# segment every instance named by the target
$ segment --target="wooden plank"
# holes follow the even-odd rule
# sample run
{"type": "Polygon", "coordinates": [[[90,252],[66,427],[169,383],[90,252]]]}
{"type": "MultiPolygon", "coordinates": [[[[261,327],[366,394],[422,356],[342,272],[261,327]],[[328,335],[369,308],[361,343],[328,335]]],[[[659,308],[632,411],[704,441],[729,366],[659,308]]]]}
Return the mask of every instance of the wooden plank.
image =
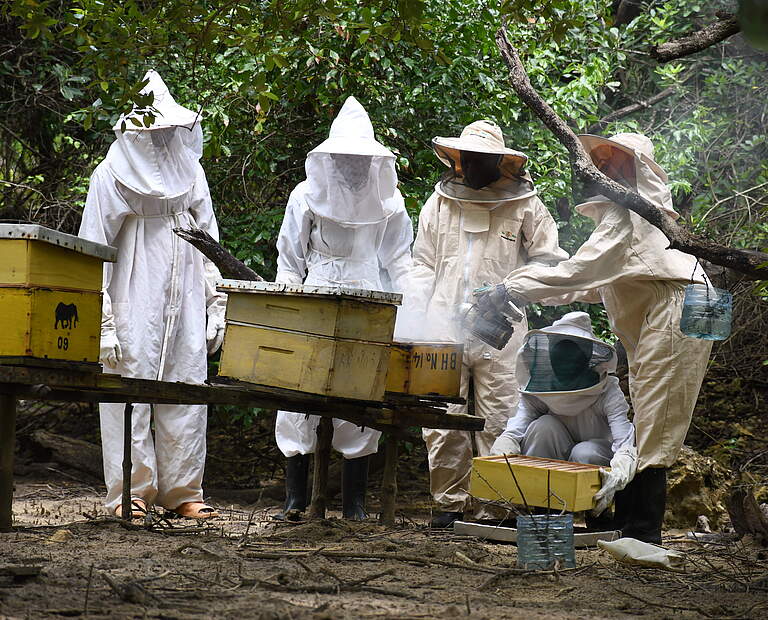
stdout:
{"type": "Polygon", "coordinates": [[[391,408],[375,402],[314,395],[288,390],[252,384],[245,385],[197,385],[128,378],[113,374],[69,371],[58,369],[0,366],[0,384],[16,384],[7,388],[19,398],[76,402],[127,402],[195,404],[206,403],[262,407],[268,409],[282,409],[344,419],[359,425],[407,435],[403,429],[409,427],[442,428],[460,430],[483,430],[484,418],[460,414],[449,414],[434,404],[413,406],[396,405],[391,408]]]}
{"type": "MultiPolygon", "coordinates": [[[[505,527],[460,521],[454,522],[454,533],[458,535],[473,536],[486,540],[515,543],[517,539],[517,531],[515,528],[505,527]]],[[[593,547],[597,546],[597,541],[602,540],[610,542],[620,537],[620,532],[611,530],[600,532],[580,532],[574,531],[574,546],[578,548],[593,547]]]]}

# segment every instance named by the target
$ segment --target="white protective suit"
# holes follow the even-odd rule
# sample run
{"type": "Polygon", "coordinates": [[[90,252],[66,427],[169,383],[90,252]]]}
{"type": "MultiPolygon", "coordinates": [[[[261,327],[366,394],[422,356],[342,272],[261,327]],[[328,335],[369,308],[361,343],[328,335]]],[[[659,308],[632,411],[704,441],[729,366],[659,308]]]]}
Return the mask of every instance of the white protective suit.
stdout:
{"type": "MultiPolygon", "coordinates": [[[[198,251],[171,231],[174,227],[199,227],[218,240],[218,229],[204,172],[200,163],[202,136],[198,114],[177,105],[157,72],[149,71],[144,92],[153,91],[157,118],[151,130],[139,130],[129,121],[121,133],[122,118],[114,127],[117,139],[92,174],[79,236],[118,248],[117,262],[105,265],[102,325],[102,359],[106,371],[134,378],[202,383],[207,377],[206,331],[211,349],[223,334],[226,297],[215,290],[218,269],[198,251]]],[[[205,461],[207,409],[205,405],[154,405],[155,441],[150,430],[150,405],[137,403],[133,408],[132,496],[173,509],[186,502],[203,502],[202,481],[205,461]]],[[[108,509],[113,512],[122,500],[123,403],[100,404],[102,445],[108,509]]],[[[142,113],[135,110],[128,117],[142,113]]]]}
{"type": "Polygon", "coordinates": [[[517,376],[521,386],[521,396],[517,411],[508,421],[506,428],[500,437],[513,439],[519,448],[517,452],[525,455],[601,465],[608,465],[616,452],[630,449],[634,452],[635,438],[634,426],[627,417],[629,406],[615,376],[609,376],[616,368],[616,354],[614,348],[596,339],[593,332],[589,315],[583,312],[572,312],[555,321],[552,326],[528,332],[517,356],[517,376]],[[552,380],[553,371],[547,348],[565,339],[578,343],[584,350],[589,361],[590,376],[589,387],[568,390],[558,389],[552,380]]]}
{"type": "MultiPolygon", "coordinates": [[[[474,382],[475,414],[486,419],[485,430],[474,433],[478,456],[488,455],[495,438],[499,435],[511,413],[517,409],[518,393],[514,361],[527,327],[525,320],[515,325],[515,332],[505,348],[499,351],[464,333],[454,315],[463,302],[472,302],[472,290],[490,282],[499,282],[509,271],[530,262],[537,263],[544,269],[567,258],[568,254],[558,247],[557,225],[529,182],[529,190],[520,198],[494,202],[473,202],[447,197],[440,183],[422,208],[413,254],[414,264],[410,281],[412,306],[427,315],[424,324],[430,327],[429,337],[464,342],[460,396],[467,398],[470,376],[474,382]]],[[[464,510],[469,500],[468,483],[473,453],[473,433],[455,430],[423,429],[428,451],[431,492],[441,511],[459,512],[464,510]]],[[[475,139],[486,141],[489,149],[504,150],[502,131],[493,123],[479,120],[464,129],[462,137],[471,132],[475,139]]],[[[466,412],[466,406],[450,405],[449,412],[466,412]]]]}
{"type": "MultiPolygon", "coordinates": [[[[576,207],[576,211],[595,220],[596,229],[573,257],[554,268],[531,266],[513,271],[504,281],[509,292],[533,302],[542,300],[554,304],[582,301],[604,303],[612,329],[626,348],[629,366],[630,395],[634,413],[640,471],[647,467],[669,467],[674,463],[686,435],[707,365],[712,342],[685,337],[679,329],[685,285],[691,281],[703,283],[703,272],[693,256],[667,248],[668,241],[661,231],[635,213],[599,195],[576,207]]],[[[633,157],[638,192],[673,217],[680,217],[673,209],[665,174],[653,160],[653,147],[649,139],[637,134],[618,134],[609,141],[633,157]]],[[[592,136],[580,136],[588,151],[609,140],[592,136]]]]}
{"type": "MultiPolygon", "coordinates": [[[[290,195],[277,243],[279,255],[276,282],[383,290],[380,271],[385,271],[394,291],[403,291],[411,265],[410,246],[413,240],[413,228],[397,185],[394,155],[374,138],[373,126],[365,110],[353,97],[348,97],[331,127],[329,138],[309,153],[305,165],[307,177],[290,195]]],[[[278,446],[286,457],[315,452],[318,416],[280,411],[277,415],[275,434],[278,446]]],[[[381,432],[334,418],[333,447],[349,460],[376,453],[381,432]]]]}

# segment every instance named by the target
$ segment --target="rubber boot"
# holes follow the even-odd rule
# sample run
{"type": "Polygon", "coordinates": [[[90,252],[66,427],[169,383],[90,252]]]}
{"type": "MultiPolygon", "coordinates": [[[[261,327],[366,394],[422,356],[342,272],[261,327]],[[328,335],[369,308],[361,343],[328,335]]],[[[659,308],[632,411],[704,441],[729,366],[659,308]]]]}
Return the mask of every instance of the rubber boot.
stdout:
{"type": "Polygon", "coordinates": [[[310,454],[304,455],[300,454],[286,459],[285,479],[286,487],[286,498],[283,512],[274,515],[273,519],[282,521],[286,520],[291,521],[300,521],[301,515],[306,509],[308,501],[308,475],[310,458],[310,454]]]}
{"type": "Polygon", "coordinates": [[[463,512],[445,511],[434,511],[430,524],[430,528],[435,529],[444,529],[452,526],[454,522],[463,518],[463,512]]]}
{"type": "Polygon", "coordinates": [[[614,522],[614,517],[608,508],[599,515],[596,516],[592,515],[590,511],[587,511],[584,516],[585,520],[585,525],[588,532],[601,532],[612,531],[616,529],[614,522]]]}
{"type": "Polygon", "coordinates": [[[365,520],[368,516],[365,507],[365,503],[368,475],[369,456],[352,459],[345,459],[343,463],[342,478],[342,513],[344,519],[355,520],[365,520]]]}
{"type": "MultiPolygon", "coordinates": [[[[622,529],[622,536],[634,538],[649,543],[661,545],[661,533],[666,501],[666,480],[667,470],[663,468],[647,468],[637,474],[631,483],[632,487],[631,492],[633,497],[632,508],[626,524],[622,529]]],[[[629,485],[625,490],[631,489],[629,485]]]]}

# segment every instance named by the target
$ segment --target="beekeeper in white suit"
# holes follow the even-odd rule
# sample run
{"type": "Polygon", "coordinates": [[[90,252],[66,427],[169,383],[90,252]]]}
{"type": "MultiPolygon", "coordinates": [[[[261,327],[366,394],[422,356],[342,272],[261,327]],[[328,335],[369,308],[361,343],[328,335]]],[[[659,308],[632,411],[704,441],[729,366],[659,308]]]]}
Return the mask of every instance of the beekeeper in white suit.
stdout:
{"type": "MultiPolygon", "coordinates": [[[[576,211],[595,220],[596,229],[571,259],[549,269],[531,266],[513,271],[496,287],[479,299],[482,305],[499,307],[507,296],[522,304],[547,299],[547,303],[567,303],[571,301],[603,302],[612,328],[626,348],[629,366],[630,392],[637,438],[638,460],[637,474],[624,492],[616,494],[616,524],[626,536],[653,543],[660,543],[666,495],[666,471],[675,461],[686,435],[709,358],[712,342],[685,337],[679,329],[685,287],[690,281],[704,283],[703,272],[693,256],[667,248],[669,243],[661,231],[633,212],[601,196],[597,196],[576,207],[576,211]]],[[[673,207],[666,174],[654,160],[654,147],[647,137],[633,133],[621,133],[609,138],[587,135],[578,136],[596,166],[614,180],[637,191],[673,218],[679,218],[673,207]]],[[[616,486],[616,479],[606,471],[603,486],[616,486]]]]}
{"type": "MultiPolygon", "coordinates": [[[[616,485],[603,487],[596,495],[599,513],[612,503],[614,491],[625,488],[635,474],[637,460],[634,426],[627,417],[629,406],[615,376],[608,376],[616,370],[617,356],[613,347],[595,338],[589,315],[584,312],[571,312],[566,314],[547,328],[528,331],[517,356],[517,373],[521,396],[517,410],[508,421],[505,429],[492,446],[491,454],[521,454],[605,466],[610,465],[611,472],[617,479],[616,485]]],[[[588,515],[588,526],[593,519],[588,515]]]]}
{"type": "MultiPolygon", "coordinates": [[[[413,238],[412,225],[397,185],[394,154],[375,140],[372,124],[365,110],[354,97],[348,97],[332,124],[328,139],[308,153],[305,164],[306,179],[291,192],[277,243],[279,255],[276,282],[382,290],[380,271],[385,271],[394,291],[403,291],[411,264],[410,248],[413,238]]],[[[307,507],[307,479],[309,455],[315,451],[318,416],[279,411],[277,417],[275,433],[278,446],[287,459],[285,518],[294,519],[307,507]]],[[[376,453],[380,432],[334,418],[333,447],[344,455],[342,498],[344,519],[364,519],[369,455],[376,453]]]]}
{"type": "MultiPolygon", "coordinates": [[[[501,352],[464,332],[458,324],[455,314],[461,304],[472,301],[473,290],[489,282],[496,282],[518,266],[531,262],[547,267],[569,257],[558,245],[557,227],[552,217],[540,199],[525,166],[527,158],[523,153],[505,147],[502,131],[493,121],[481,120],[468,125],[458,138],[434,137],[433,148],[437,156],[449,169],[422,208],[414,251],[414,263],[410,285],[412,307],[425,316],[424,323],[443,338],[464,343],[460,395],[467,397],[470,377],[474,383],[475,414],[485,418],[485,430],[474,433],[478,456],[488,455],[494,441],[517,406],[518,394],[514,359],[527,328],[526,318],[515,324],[515,333],[501,352]]],[[[428,451],[431,493],[439,509],[433,513],[431,527],[447,527],[469,508],[468,482],[473,453],[473,433],[457,430],[423,429],[428,451]]],[[[479,519],[496,517],[482,509],[476,515],[479,519]]],[[[449,412],[465,412],[464,406],[450,405],[449,412]]]]}
{"type": "MultiPolygon", "coordinates": [[[[199,113],[177,105],[158,72],[148,71],[142,94],[153,93],[154,122],[148,128],[143,124],[149,110],[135,108],[114,125],[116,140],[92,174],[79,236],[118,248],[117,262],[105,265],[101,345],[101,359],[106,371],[134,378],[202,383],[207,377],[207,352],[214,352],[222,343],[226,297],[216,291],[215,282],[219,275],[217,268],[197,250],[173,233],[173,227],[200,227],[217,240],[218,229],[204,172],[199,162],[203,150],[199,113]]],[[[150,428],[150,405],[138,404],[133,408],[131,493],[133,514],[143,514],[149,505],[158,504],[182,516],[200,518],[218,516],[215,510],[203,502],[202,479],[206,457],[206,405],[154,405],[154,442],[150,428]]],[[[108,509],[119,515],[122,511],[123,404],[105,403],[100,405],[102,444],[108,509]]]]}

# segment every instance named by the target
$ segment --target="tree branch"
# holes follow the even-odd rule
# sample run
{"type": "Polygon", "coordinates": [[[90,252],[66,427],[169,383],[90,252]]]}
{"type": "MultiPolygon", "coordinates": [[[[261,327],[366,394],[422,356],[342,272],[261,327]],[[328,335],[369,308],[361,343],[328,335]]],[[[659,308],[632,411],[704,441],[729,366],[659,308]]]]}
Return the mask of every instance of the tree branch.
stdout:
{"type": "Polygon", "coordinates": [[[587,184],[595,187],[609,199],[633,211],[661,230],[670,241],[669,248],[676,249],[742,273],[755,280],[768,279],[768,254],[729,248],[695,236],[680,226],[668,215],[643,196],[620,185],[602,173],[595,167],[575,134],[533,88],[516,50],[509,42],[505,28],[497,30],[496,42],[509,69],[512,87],[520,98],[542,121],[569,152],[573,174],[587,184]]]}
{"type": "Polygon", "coordinates": [[[588,128],[588,132],[592,133],[601,129],[609,123],[634,113],[640,110],[648,108],[662,100],[672,95],[677,89],[679,85],[673,85],[646,99],[638,101],[635,103],[618,109],[608,114],[593,124],[588,128]]]}
{"type": "Polygon", "coordinates": [[[696,53],[714,45],[739,32],[740,27],[737,17],[731,14],[722,14],[719,21],[711,24],[698,31],[693,32],[681,38],[666,42],[651,48],[650,53],[660,64],[696,53]]]}
{"type": "Polygon", "coordinates": [[[263,281],[263,278],[235,257],[202,229],[193,229],[173,228],[174,233],[195,247],[216,265],[223,277],[242,280],[255,281],[263,281]]]}

